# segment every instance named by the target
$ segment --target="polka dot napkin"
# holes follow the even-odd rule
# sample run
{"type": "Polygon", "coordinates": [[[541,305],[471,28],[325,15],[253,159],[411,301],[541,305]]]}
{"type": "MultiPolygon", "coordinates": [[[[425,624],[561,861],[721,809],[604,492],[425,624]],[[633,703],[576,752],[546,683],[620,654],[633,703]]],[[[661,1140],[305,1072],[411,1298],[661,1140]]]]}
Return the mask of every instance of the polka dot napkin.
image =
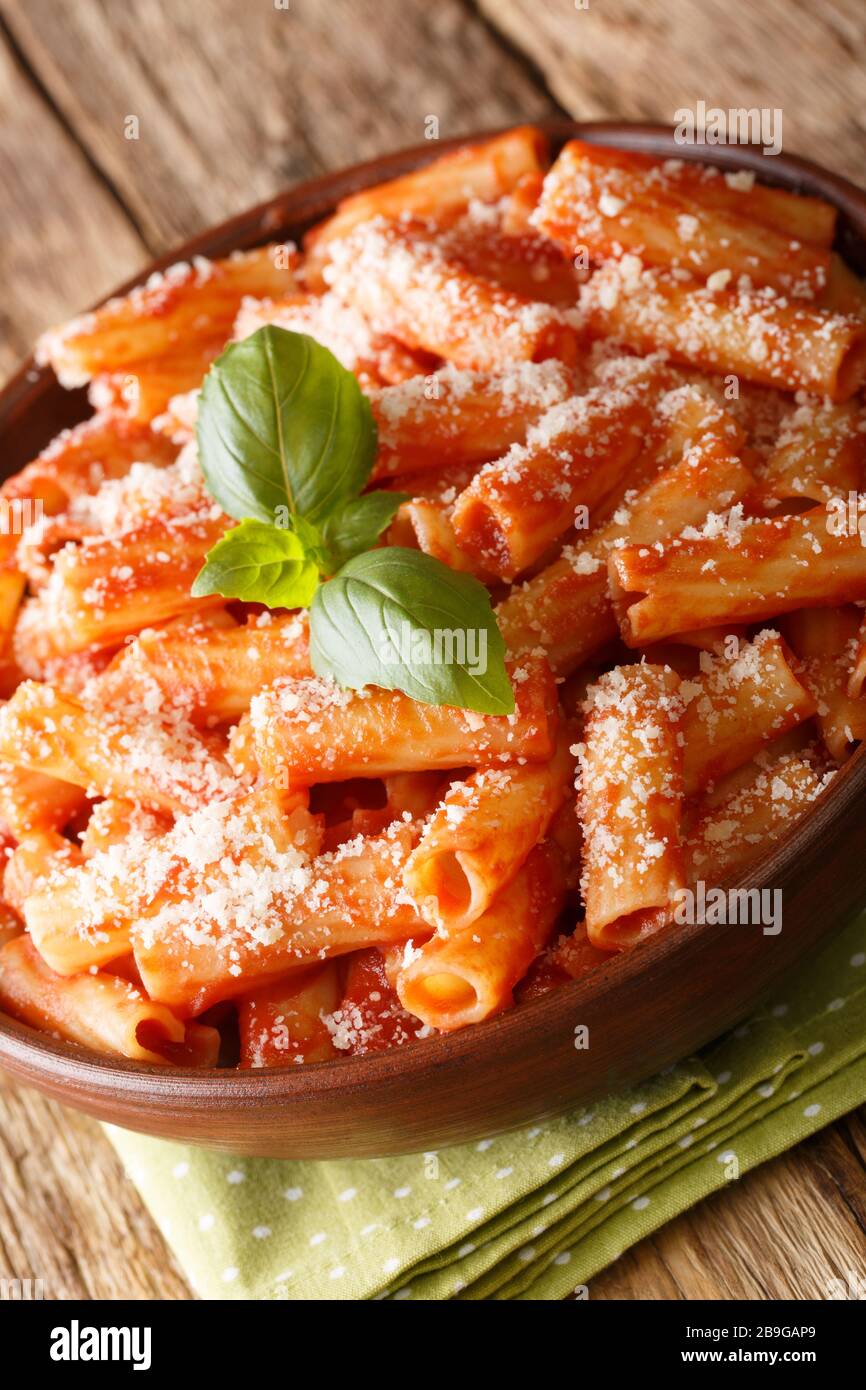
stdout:
{"type": "Polygon", "coordinates": [[[441,1152],[387,1159],[320,1162],[234,1159],[105,1127],[196,1292],[207,1299],[558,1299],[577,1289],[629,1247],[681,1211],[866,1100],[866,913],[791,979],[784,993],[757,1016],[708,1048],[635,1089],[553,1121],[441,1152]]]}

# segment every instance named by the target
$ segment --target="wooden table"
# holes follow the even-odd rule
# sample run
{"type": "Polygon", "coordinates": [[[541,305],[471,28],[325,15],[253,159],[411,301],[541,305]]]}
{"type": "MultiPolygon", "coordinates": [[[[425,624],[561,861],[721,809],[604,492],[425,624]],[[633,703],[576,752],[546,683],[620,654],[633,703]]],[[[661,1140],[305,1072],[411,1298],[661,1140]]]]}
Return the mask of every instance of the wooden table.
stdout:
{"type": "MultiPolygon", "coordinates": [[[[111,0],[0,0],[0,257],[2,261],[0,376],[9,372],[42,328],[97,299],[171,244],[299,179],[423,139],[426,117],[437,116],[440,136],[564,111],[580,119],[613,116],[670,121],[680,105],[780,107],[785,150],[807,154],[863,183],[866,133],[861,107],[866,15],[861,0],[741,0],[711,9],[690,0],[382,0],[140,0],[134,6],[111,0]]],[[[592,1283],[595,1298],[819,1298],[837,1272],[866,1267],[866,1114],[860,1112],[743,1179],[643,1242],[592,1283]]],[[[191,1292],[97,1126],[8,1083],[0,1088],[0,1276],[42,1276],[49,1297],[190,1299],[191,1292]]]]}

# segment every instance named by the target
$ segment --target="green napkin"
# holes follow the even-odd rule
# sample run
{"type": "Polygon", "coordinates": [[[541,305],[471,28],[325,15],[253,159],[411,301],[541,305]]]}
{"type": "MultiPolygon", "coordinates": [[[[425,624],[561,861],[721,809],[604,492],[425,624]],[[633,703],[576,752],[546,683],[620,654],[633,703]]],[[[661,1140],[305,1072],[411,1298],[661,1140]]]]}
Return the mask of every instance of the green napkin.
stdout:
{"type": "Polygon", "coordinates": [[[782,997],[709,1048],[635,1088],[553,1121],[441,1152],[397,1158],[324,1162],[236,1159],[107,1127],[108,1134],[197,1293],[209,1299],[558,1299],[578,1288],[632,1245],[689,1206],[866,1100],[866,913],[790,979],[782,997]]]}

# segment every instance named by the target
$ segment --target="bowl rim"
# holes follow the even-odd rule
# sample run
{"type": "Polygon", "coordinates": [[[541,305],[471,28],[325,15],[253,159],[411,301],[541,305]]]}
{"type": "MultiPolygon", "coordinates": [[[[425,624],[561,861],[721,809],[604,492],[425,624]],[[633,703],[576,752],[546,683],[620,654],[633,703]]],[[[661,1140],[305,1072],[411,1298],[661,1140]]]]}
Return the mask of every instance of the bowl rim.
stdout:
{"type": "MultiPolygon", "coordinates": [[[[49,1073],[57,1083],[69,1082],[71,1090],[116,1094],[119,1086],[131,1101],[146,1094],[161,1101],[206,1102],[210,1110],[235,1112],[264,1100],[286,1103],[313,1095],[338,1103],[410,1069],[419,1078],[459,1062],[471,1062],[480,1047],[506,1056],[530,1020],[544,1034],[571,1024],[590,1000],[598,1002],[641,976],[650,977],[660,961],[670,965],[682,952],[708,948],[727,927],[704,923],[685,931],[672,931],[672,923],[634,949],[613,957],[588,974],[471,1027],[416,1040],[397,1049],[289,1068],[190,1068],[151,1064],[101,1053],[80,1044],[60,1040],[0,1012],[0,1062],[49,1073]]],[[[465,144],[484,140],[526,123],[542,130],[554,146],[573,137],[645,153],[753,170],[766,182],[805,186],[862,224],[862,241],[866,246],[866,191],[808,159],[788,154],[765,155],[760,147],[745,145],[678,145],[671,125],[611,120],[587,122],[553,117],[529,122],[517,122],[407,147],[300,183],[196,235],[152,261],[105,298],[126,294],[156,271],[196,255],[219,256],[261,244],[285,232],[285,222],[305,228],[326,215],[346,194],[398,176],[465,144]]],[[[735,883],[745,891],[794,877],[804,842],[830,837],[852,799],[866,792],[866,741],[858,747],[803,817],[735,883]]],[[[0,431],[14,428],[16,414],[26,410],[30,399],[51,384],[52,370],[38,367],[31,354],[0,391],[0,431]]]]}

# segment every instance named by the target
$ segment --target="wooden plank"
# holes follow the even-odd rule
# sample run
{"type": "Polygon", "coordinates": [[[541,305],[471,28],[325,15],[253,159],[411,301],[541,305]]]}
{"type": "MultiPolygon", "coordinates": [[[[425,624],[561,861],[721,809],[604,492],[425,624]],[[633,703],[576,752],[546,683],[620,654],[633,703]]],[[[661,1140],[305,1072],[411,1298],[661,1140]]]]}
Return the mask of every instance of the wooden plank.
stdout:
{"type": "Polygon", "coordinates": [[[228,0],[178,7],[149,0],[133,5],[56,5],[53,0],[4,0],[0,10],[44,85],[132,211],[152,247],[161,249],[303,178],[425,139],[426,118],[437,117],[441,139],[468,129],[548,114],[554,106],[521,65],[494,41],[487,26],[458,0],[388,7],[386,26],[380,0],[292,0],[285,10],[267,2],[245,7],[228,0]],[[124,138],[124,121],[130,116],[138,118],[138,140],[124,138]]]}
{"type": "Polygon", "coordinates": [[[42,1279],[45,1299],[189,1299],[193,1296],[156,1227],[107,1141],[93,1122],[6,1081],[0,1097],[0,1278],[42,1279]]]}
{"type": "Polygon", "coordinates": [[[573,0],[477,0],[489,22],[528,55],[544,75],[552,95],[577,119],[627,118],[673,123],[675,110],[702,101],[721,108],[778,107],[782,112],[784,152],[810,157],[859,182],[864,180],[863,56],[866,51],[866,9],[861,0],[830,0],[818,6],[811,0],[770,0],[738,5],[696,5],[693,0],[588,0],[586,9],[573,0]]]}
{"type": "Polygon", "coordinates": [[[591,1282],[591,1299],[826,1299],[830,1280],[847,1281],[849,1271],[866,1273],[866,1107],[858,1111],[687,1212],[635,1247],[591,1282]]]}
{"type": "Polygon", "coordinates": [[[37,93],[6,46],[0,42],[0,125],[3,131],[0,153],[0,280],[4,288],[0,314],[0,378],[6,375],[29,350],[38,331],[101,297],[144,262],[147,251],[121,207],[93,173],[84,156],[37,93]]]}

